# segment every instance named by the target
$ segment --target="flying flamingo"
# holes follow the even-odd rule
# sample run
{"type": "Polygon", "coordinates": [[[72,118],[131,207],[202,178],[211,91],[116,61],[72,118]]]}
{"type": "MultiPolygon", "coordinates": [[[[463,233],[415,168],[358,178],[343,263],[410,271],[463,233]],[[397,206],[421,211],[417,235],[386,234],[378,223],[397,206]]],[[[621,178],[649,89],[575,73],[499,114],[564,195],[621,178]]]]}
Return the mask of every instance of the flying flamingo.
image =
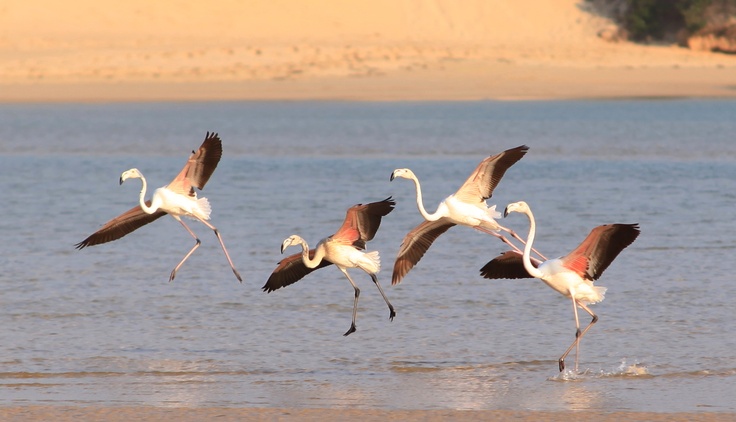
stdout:
{"type": "Polygon", "coordinates": [[[390,321],[396,316],[394,308],[389,301],[375,275],[380,271],[380,259],[378,251],[364,252],[366,242],[372,240],[381,223],[381,218],[393,210],[395,203],[390,197],[382,201],[355,205],[348,209],[344,222],[336,233],[320,241],[314,250],[310,250],[308,244],[299,236],[293,235],[284,240],[281,247],[281,254],[288,246],[301,245],[302,253],[291,255],[280,261],[262,289],[268,293],[296,282],[316,269],[333,264],[346,276],[354,289],[354,304],[351,327],[343,336],[346,336],[356,331],[356,318],[358,301],[360,290],[348,274],[347,268],[359,268],[370,275],[390,310],[390,321]]]}
{"type": "Polygon", "coordinates": [[[535,219],[527,203],[522,201],[508,205],[503,213],[505,217],[511,212],[519,212],[527,215],[530,221],[529,235],[522,255],[515,251],[508,251],[487,263],[481,270],[481,275],[487,279],[510,278],[539,278],[554,290],[572,300],[576,326],[575,340],[559,359],[559,371],[563,371],[565,367],[564,360],[574,346],[576,348],[575,365],[575,373],[578,370],[579,341],[599,318],[587,305],[603,301],[606,288],[601,286],[594,286],[593,281],[598,279],[619,253],[636,239],[640,232],[638,224],[614,224],[602,225],[594,228],[581,244],[566,256],[560,258],[541,261],[531,259],[530,255],[536,229],[535,219]],[[579,306],[593,318],[581,333],[577,310],[579,306]]]}
{"type": "MultiPolygon", "coordinates": [[[[497,237],[517,251],[522,251],[498,231],[505,231],[523,243],[522,239],[512,230],[497,224],[496,219],[501,217],[494,205],[489,207],[486,202],[492,195],[493,191],[507,170],[524,156],[529,148],[523,145],[488,157],[481,162],[457,192],[449,196],[440,203],[434,214],[429,214],[423,204],[421,187],[418,179],[410,169],[405,168],[395,169],[390,178],[391,182],[398,177],[413,180],[416,187],[416,198],[419,211],[425,220],[413,229],[404,237],[394,265],[392,280],[392,284],[398,284],[407,273],[419,262],[436,238],[452,227],[458,224],[468,226],[497,237]]],[[[535,250],[540,257],[545,258],[535,250]]]]}
{"type": "Polygon", "coordinates": [[[218,134],[207,132],[204,141],[197,151],[193,151],[184,167],[171,183],[155,190],[151,200],[145,201],[147,181],[137,168],[133,168],[123,172],[120,178],[120,185],[127,179],[140,178],[142,183],[139,200],[139,205],[107,222],[103,227],[76,245],[77,249],[100,244],[116,240],[157,219],[164,215],[168,214],[178,221],[197,242],[171,272],[169,282],[174,279],[177,271],[187,259],[200,245],[201,241],[180,217],[185,216],[198,220],[213,230],[237,279],[242,282],[242,278],[234,266],[217,228],[208,222],[211,210],[210,204],[206,198],[198,198],[194,188],[202,189],[215,170],[222,155],[222,145],[218,134]]]}

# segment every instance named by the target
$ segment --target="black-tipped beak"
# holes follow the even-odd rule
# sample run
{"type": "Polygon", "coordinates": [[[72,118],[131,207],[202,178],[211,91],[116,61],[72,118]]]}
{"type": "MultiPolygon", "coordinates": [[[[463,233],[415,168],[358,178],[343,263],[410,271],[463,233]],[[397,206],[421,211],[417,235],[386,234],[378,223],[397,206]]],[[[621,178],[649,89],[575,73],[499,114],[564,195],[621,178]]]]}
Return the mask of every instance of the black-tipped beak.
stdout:
{"type": "Polygon", "coordinates": [[[508,208],[507,206],[504,210],[503,216],[505,219],[508,215],[509,213],[508,208]]]}
{"type": "Polygon", "coordinates": [[[281,255],[282,253],[283,255],[283,253],[285,249],[284,245],[282,244],[280,248],[281,255]]]}
{"type": "Polygon", "coordinates": [[[120,177],[119,181],[119,185],[122,185],[124,181],[122,177],[120,177]]]}
{"type": "Polygon", "coordinates": [[[395,177],[394,178],[394,174],[393,171],[390,177],[390,181],[393,181],[395,177]]]}

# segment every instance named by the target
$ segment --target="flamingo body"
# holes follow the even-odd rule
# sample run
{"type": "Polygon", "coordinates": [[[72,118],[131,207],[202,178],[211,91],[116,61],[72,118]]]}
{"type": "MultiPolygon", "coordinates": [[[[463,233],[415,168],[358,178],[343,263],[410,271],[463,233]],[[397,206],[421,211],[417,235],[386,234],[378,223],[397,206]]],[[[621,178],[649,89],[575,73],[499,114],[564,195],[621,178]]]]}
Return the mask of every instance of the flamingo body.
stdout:
{"type": "Polygon", "coordinates": [[[369,274],[377,274],[380,270],[380,257],[378,251],[363,252],[351,246],[329,241],[322,244],[325,249],[325,256],[329,256],[332,263],[339,267],[346,268],[358,268],[369,274]]]}
{"type": "Polygon", "coordinates": [[[145,202],[141,207],[146,213],[151,214],[159,210],[163,211],[175,218],[183,216],[189,217],[195,219],[210,220],[211,207],[207,198],[203,197],[197,198],[196,193],[191,196],[184,196],[173,191],[167,187],[162,187],[155,190],[151,199],[150,207],[145,206],[145,202]]]}
{"type": "Polygon", "coordinates": [[[462,225],[474,228],[477,227],[483,227],[490,230],[496,231],[500,230],[500,226],[496,220],[502,216],[496,209],[496,205],[488,206],[485,200],[475,203],[464,202],[455,195],[450,195],[444,200],[439,205],[436,213],[445,217],[454,224],[462,225]]]}
{"type": "Polygon", "coordinates": [[[600,286],[594,286],[592,281],[584,276],[584,271],[580,271],[580,268],[574,268],[569,266],[561,259],[551,259],[542,263],[538,268],[542,276],[540,279],[551,288],[564,296],[589,304],[601,302],[604,298],[607,288],[600,286]]]}

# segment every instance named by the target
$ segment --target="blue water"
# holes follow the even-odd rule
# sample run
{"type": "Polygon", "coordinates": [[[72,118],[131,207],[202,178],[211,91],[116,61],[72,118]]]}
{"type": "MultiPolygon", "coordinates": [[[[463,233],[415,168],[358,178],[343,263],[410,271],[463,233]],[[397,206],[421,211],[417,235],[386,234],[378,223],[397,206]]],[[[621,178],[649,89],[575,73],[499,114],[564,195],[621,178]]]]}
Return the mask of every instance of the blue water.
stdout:
{"type": "MultiPolygon", "coordinates": [[[[0,176],[3,183],[0,259],[0,405],[39,404],[308,407],[395,409],[465,409],[736,412],[736,328],[733,301],[736,289],[732,265],[736,240],[736,101],[680,101],[405,103],[296,102],[0,105],[0,176]],[[639,222],[643,234],[615,260],[596,284],[608,287],[605,301],[592,307],[601,319],[582,340],[579,374],[557,372],[557,359],[574,338],[575,327],[570,302],[537,280],[484,280],[478,270],[506,247],[496,239],[461,226],[447,231],[399,286],[390,286],[390,272],[403,235],[420,222],[411,181],[388,181],[393,168],[410,167],[422,182],[425,205],[431,212],[445,196],[455,191],[483,157],[525,143],[531,152],[509,170],[489,201],[503,208],[508,202],[527,200],[538,220],[536,247],[548,256],[565,255],[598,224],[639,222]],[[153,188],[169,183],[208,131],[218,131],[224,143],[224,157],[202,194],[213,204],[212,218],[245,282],[237,283],[212,232],[198,222],[189,223],[203,243],[170,284],[167,275],[194,242],[175,220],[166,217],[115,242],[78,251],[73,246],[113,217],[135,205],[140,187],[136,179],[117,186],[121,171],[139,167],[153,188]],[[278,252],[283,239],[297,233],[313,244],[338,229],[350,205],[389,197],[398,202],[367,249],[381,252],[383,269],[378,276],[397,312],[394,322],[367,274],[350,270],[362,290],[356,333],[343,337],[350,323],[353,290],[335,267],[323,268],[290,287],[266,295],[260,288],[283,256],[278,252]]],[[[527,218],[514,214],[502,222],[523,235],[528,231],[527,218]]]]}

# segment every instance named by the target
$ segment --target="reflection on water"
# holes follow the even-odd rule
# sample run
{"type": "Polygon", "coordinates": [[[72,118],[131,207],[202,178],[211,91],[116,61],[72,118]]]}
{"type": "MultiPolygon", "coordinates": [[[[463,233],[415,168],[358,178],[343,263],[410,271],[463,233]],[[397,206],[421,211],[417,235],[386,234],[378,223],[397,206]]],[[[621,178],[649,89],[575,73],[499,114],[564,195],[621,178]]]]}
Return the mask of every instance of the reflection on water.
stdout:
{"type": "Polygon", "coordinates": [[[573,383],[571,383],[566,385],[559,400],[567,410],[592,410],[606,407],[601,392],[584,385],[573,383]]]}
{"type": "MultiPolygon", "coordinates": [[[[736,339],[731,298],[736,295],[731,266],[736,228],[727,217],[734,212],[736,171],[736,103],[712,101],[614,102],[415,104],[256,103],[0,106],[0,171],[4,184],[0,284],[0,404],[76,404],[444,409],[702,411],[736,412],[736,339]],[[387,181],[393,168],[410,167],[421,179],[428,210],[462,183],[480,158],[524,143],[531,152],[507,172],[490,201],[500,207],[523,198],[535,209],[539,250],[551,257],[571,251],[597,224],[638,221],[643,235],[619,256],[597,283],[609,288],[605,301],[594,306],[600,319],[582,341],[581,374],[557,373],[557,358],[572,340],[575,328],[568,301],[537,280],[484,280],[478,270],[505,247],[495,239],[462,226],[444,233],[399,286],[389,286],[392,261],[405,233],[420,222],[412,187],[387,181]],[[112,243],[76,251],[73,245],[137,202],[138,187],[117,185],[120,172],[136,165],[155,188],[168,182],[207,130],[220,132],[226,152],[203,194],[213,205],[212,217],[245,281],[235,282],[215,237],[199,226],[202,245],[187,261],[173,283],[167,283],[169,271],[191,246],[191,237],[170,217],[112,243]],[[398,314],[392,323],[385,316],[385,305],[367,277],[354,277],[362,291],[357,332],[345,339],[342,335],[351,311],[353,290],[339,271],[317,271],[294,285],[267,295],[260,289],[280,258],[280,241],[294,232],[314,241],[338,228],[348,206],[392,195],[398,207],[383,222],[370,248],[380,250],[384,267],[378,276],[398,314]]],[[[504,224],[525,235],[528,222],[509,218],[504,224]]]]}

